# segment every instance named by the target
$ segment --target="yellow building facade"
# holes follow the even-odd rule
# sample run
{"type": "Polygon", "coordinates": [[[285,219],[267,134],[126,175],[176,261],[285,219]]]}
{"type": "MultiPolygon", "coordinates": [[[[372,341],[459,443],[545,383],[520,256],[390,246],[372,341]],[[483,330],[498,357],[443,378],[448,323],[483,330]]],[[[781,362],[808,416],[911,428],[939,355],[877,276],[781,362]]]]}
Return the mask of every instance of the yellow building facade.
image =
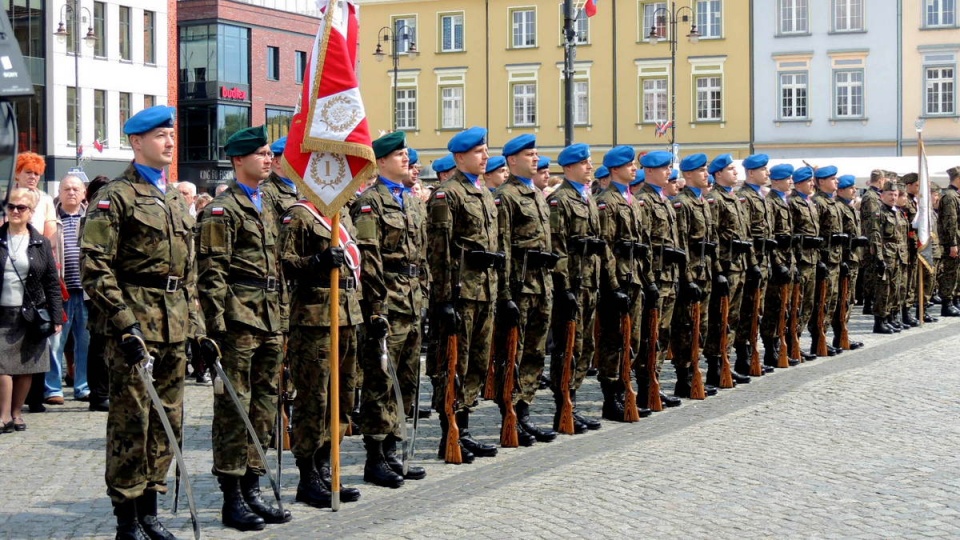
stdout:
{"type": "MultiPolygon", "coordinates": [[[[423,166],[444,155],[448,138],[468,126],[486,126],[491,153],[498,153],[506,141],[522,133],[536,133],[540,153],[554,158],[564,146],[564,91],[563,2],[511,0],[361,0],[360,86],[373,135],[399,128],[407,133],[408,145],[419,150],[423,166]],[[374,55],[378,45],[383,55],[380,63],[374,55]],[[408,54],[413,44],[418,54],[408,54]]],[[[616,144],[631,144],[639,151],[669,148],[673,134],[681,155],[702,151],[712,155],[729,151],[738,159],[749,154],[751,120],[749,2],[716,0],[680,2],[633,0],[600,0],[598,13],[589,19],[582,13],[576,21],[573,99],[574,141],[591,144],[597,164],[605,151],[616,144]],[[672,120],[675,125],[658,136],[656,126],[672,120]],[[696,44],[687,39],[695,25],[698,36],[696,44]],[[650,30],[660,38],[651,44],[650,30]]]]}

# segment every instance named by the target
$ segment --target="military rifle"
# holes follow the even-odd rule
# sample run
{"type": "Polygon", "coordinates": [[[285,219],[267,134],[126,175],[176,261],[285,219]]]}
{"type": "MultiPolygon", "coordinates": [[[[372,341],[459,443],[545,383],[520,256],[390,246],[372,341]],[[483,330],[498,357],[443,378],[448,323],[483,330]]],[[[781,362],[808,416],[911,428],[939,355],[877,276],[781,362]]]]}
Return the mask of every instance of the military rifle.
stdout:
{"type": "Polygon", "coordinates": [[[845,350],[850,350],[850,342],[847,324],[847,315],[849,307],[847,299],[849,292],[849,285],[850,281],[849,270],[844,271],[842,265],[840,282],[838,314],[840,329],[838,339],[840,347],[845,350]]]}
{"type": "MultiPolygon", "coordinates": [[[[573,405],[570,389],[573,367],[572,365],[576,334],[576,312],[567,322],[565,330],[565,346],[562,364],[561,381],[559,387],[559,391],[561,395],[561,403],[558,426],[558,432],[565,434],[574,434],[573,405]]],[[[587,256],[590,243],[584,236],[581,240],[582,248],[578,275],[574,277],[571,284],[576,295],[581,289],[584,262],[587,256]]],[[[574,309],[578,309],[575,304],[574,309]]]]}
{"type": "Polygon", "coordinates": [[[758,341],[759,331],[760,310],[762,309],[763,294],[759,279],[755,287],[752,292],[753,307],[751,315],[751,320],[749,341],[750,349],[750,375],[756,377],[763,375],[763,366],[761,365],[758,341]]]}
{"type": "MultiPolygon", "coordinates": [[[[456,384],[458,360],[458,332],[455,315],[453,328],[448,328],[446,352],[446,378],[444,404],[444,413],[447,423],[445,458],[445,463],[462,464],[462,456],[459,441],[459,428],[456,422],[456,384]]],[[[461,280],[464,261],[464,250],[461,246],[460,255],[460,264],[457,270],[457,279],[452,288],[452,303],[455,311],[462,285],[461,280]]]]}
{"type": "Polygon", "coordinates": [[[794,280],[791,293],[790,315],[789,334],[789,357],[796,360],[802,360],[799,335],[801,330],[799,326],[799,320],[801,308],[802,294],[802,286],[799,273],[794,280]]]}
{"type": "Polygon", "coordinates": [[[817,283],[817,295],[816,334],[815,338],[816,344],[816,349],[815,354],[820,357],[827,356],[828,354],[824,324],[825,324],[827,293],[827,276],[823,276],[817,283]]]}
{"type": "Polygon", "coordinates": [[[729,359],[729,323],[728,319],[729,315],[729,295],[725,295],[720,298],[720,325],[719,323],[720,335],[719,344],[721,360],[720,385],[722,389],[734,388],[734,384],[732,376],[732,371],[729,359]]]}
{"type": "Polygon", "coordinates": [[[519,446],[516,410],[513,403],[514,383],[516,375],[516,361],[519,330],[517,326],[512,326],[507,332],[505,365],[503,372],[503,381],[501,399],[503,410],[503,416],[500,443],[503,448],[515,448],[519,446]]]}
{"type": "Polygon", "coordinates": [[[789,302],[790,292],[790,284],[789,281],[780,285],[780,307],[777,328],[779,339],[778,357],[777,368],[785,368],[789,367],[788,349],[786,322],[786,313],[790,306],[789,302]]]}
{"type": "Polygon", "coordinates": [[[690,398],[700,400],[707,398],[699,365],[700,361],[700,347],[701,333],[700,329],[701,321],[701,309],[702,301],[690,302],[692,326],[693,325],[690,357],[692,382],[691,383],[690,398]]]}
{"type": "MultiPolygon", "coordinates": [[[[488,400],[494,400],[496,397],[496,368],[495,363],[496,356],[495,352],[496,348],[494,343],[492,343],[489,354],[488,368],[484,384],[483,399],[488,400]]],[[[493,333],[496,337],[496,332],[493,333]]]]}

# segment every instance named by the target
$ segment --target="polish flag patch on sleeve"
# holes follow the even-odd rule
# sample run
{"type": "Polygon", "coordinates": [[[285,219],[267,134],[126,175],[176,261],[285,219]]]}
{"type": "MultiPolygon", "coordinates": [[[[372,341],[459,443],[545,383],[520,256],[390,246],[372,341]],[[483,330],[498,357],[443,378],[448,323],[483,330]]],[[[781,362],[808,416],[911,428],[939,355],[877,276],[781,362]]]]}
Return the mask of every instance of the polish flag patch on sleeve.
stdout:
{"type": "Polygon", "coordinates": [[[602,202],[597,205],[599,210],[603,210],[607,208],[607,204],[604,202],[602,202]]]}
{"type": "Polygon", "coordinates": [[[223,207],[215,207],[211,209],[211,215],[216,216],[220,216],[224,215],[224,211],[223,207]]]}
{"type": "Polygon", "coordinates": [[[638,199],[637,201],[639,205],[639,206],[643,207],[646,205],[645,200],[641,199],[638,199]]]}
{"type": "Polygon", "coordinates": [[[97,205],[97,209],[102,210],[109,210],[111,206],[111,201],[109,200],[100,200],[97,205]]]}
{"type": "Polygon", "coordinates": [[[500,197],[498,197],[494,199],[494,202],[496,206],[500,206],[501,205],[501,201],[500,197]]]}
{"type": "Polygon", "coordinates": [[[292,220],[292,216],[286,215],[288,216],[284,216],[283,220],[283,224],[289,224],[292,220]]]}
{"type": "Polygon", "coordinates": [[[360,209],[361,213],[368,213],[372,212],[372,207],[369,205],[362,205],[360,209]]]}
{"type": "Polygon", "coordinates": [[[682,203],[680,202],[675,202],[674,205],[675,208],[680,208],[682,207],[682,203]]]}
{"type": "Polygon", "coordinates": [[[445,192],[439,191],[435,193],[435,199],[439,199],[442,200],[446,198],[446,196],[445,192]]]}
{"type": "Polygon", "coordinates": [[[553,199],[549,201],[549,205],[552,207],[556,207],[559,205],[559,201],[555,199],[553,199]]]}

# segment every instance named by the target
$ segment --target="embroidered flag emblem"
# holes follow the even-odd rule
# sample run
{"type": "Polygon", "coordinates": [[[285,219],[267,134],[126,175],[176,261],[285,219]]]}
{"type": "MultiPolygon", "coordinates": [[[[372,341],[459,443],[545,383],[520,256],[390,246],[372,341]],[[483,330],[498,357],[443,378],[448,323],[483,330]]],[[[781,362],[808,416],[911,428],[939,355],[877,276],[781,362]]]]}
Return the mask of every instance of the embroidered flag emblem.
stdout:
{"type": "Polygon", "coordinates": [[[436,192],[435,197],[437,199],[445,199],[445,192],[439,191],[441,192],[436,192]]]}
{"type": "Polygon", "coordinates": [[[224,215],[224,211],[223,207],[215,207],[211,209],[211,215],[217,216],[221,216],[224,215]]]}
{"type": "Polygon", "coordinates": [[[598,208],[599,210],[603,210],[607,208],[607,204],[604,202],[600,202],[602,203],[598,203],[598,208]]]}
{"type": "Polygon", "coordinates": [[[283,224],[289,224],[292,220],[292,216],[285,216],[283,219],[283,224]]]}
{"type": "Polygon", "coordinates": [[[560,202],[554,199],[549,201],[549,205],[552,207],[557,207],[559,203],[560,202]]]}
{"type": "Polygon", "coordinates": [[[362,205],[360,209],[361,213],[368,213],[372,212],[372,207],[369,205],[362,205]]]}
{"type": "Polygon", "coordinates": [[[109,210],[111,204],[110,200],[100,200],[97,205],[97,208],[101,210],[109,210]]]}

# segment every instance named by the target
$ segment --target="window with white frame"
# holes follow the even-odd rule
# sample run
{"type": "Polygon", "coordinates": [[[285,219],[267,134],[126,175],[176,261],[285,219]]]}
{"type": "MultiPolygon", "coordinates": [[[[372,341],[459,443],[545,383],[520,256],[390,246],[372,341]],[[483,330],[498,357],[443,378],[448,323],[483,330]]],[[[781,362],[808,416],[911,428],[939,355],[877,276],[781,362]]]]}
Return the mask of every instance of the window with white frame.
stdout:
{"type": "Polygon", "coordinates": [[[808,25],[809,14],[808,9],[808,0],[778,0],[778,28],[780,34],[803,34],[809,32],[808,25]]]}
{"type": "Polygon", "coordinates": [[[696,84],[696,121],[718,121],[722,119],[722,76],[700,76],[695,78],[696,84]]]}
{"type": "Polygon", "coordinates": [[[957,25],[957,0],[923,0],[923,27],[927,28],[936,27],[949,27],[957,25]]]}
{"type": "Polygon", "coordinates": [[[512,30],[512,47],[517,48],[536,47],[536,10],[532,8],[524,8],[511,10],[512,30]]]}
{"type": "Polygon", "coordinates": [[[416,88],[397,88],[396,118],[397,130],[416,130],[416,111],[417,107],[416,88]]]}
{"type": "Polygon", "coordinates": [[[721,0],[702,0],[697,2],[696,21],[697,29],[701,38],[720,38],[722,30],[722,14],[721,12],[722,4],[721,0]]]}
{"type": "Polygon", "coordinates": [[[512,125],[516,127],[527,126],[535,126],[537,122],[536,107],[536,102],[537,98],[536,94],[537,84],[532,82],[525,83],[513,83],[511,89],[513,106],[512,125]]]}
{"type": "Polygon", "coordinates": [[[664,122],[668,120],[668,81],[666,77],[661,78],[647,78],[642,81],[642,106],[643,116],[642,121],[645,123],[651,123],[664,122]]]}
{"type": "Polygon", "coordinates": [[[863,0],[833,0],[833,30],[837,32],[851,32],[864,30],[864,4],[863,0]]]}
{"type": "Polygon", "coordinates": [[[589,124],[589,81],[574,81],[573,86],[573,120],[575,125],[585,125],[589,124]]]}
{"type": "Polygon", "coordinates": [[[852,118],[862,118],[864,114],[864,73],[862,69],[852,69],[848,70],[834,70],[834,117],[839,119],[852,118]]]}
{"type": "Polygon", "coordinates": [[[416,18],[411,16],[405,16],[403,17],[394,17],[393,20],[394,33],[391,37],[396,40],[396,45],[398,54],[405,54],[417,41],[416,28],[416,18]]]}
{"type": "Polygon", "coordinates": [[[464,87],[462,86],[451,86],[441,87],[441,129],[462,129],[464,126],[464,87]]]}
{"type": "Polygon", "coordinates": [[[780,72],[779,77],[780,97],[779,118],[785,120],[807,119],[808,115],[808,72],[780,72]]]}
{"type": "Polygon", "coordinates": [[[924,111],[926,115],[956,115],[956,91],[955,66],[926,66],[925,71],[924,83],[925,107],[924,111]]]}
{"type": "Polygon", "coordinates": [[[642,16],[642,25],[640,32],[639,41],[643,41],[648,39],[652,29],[658,38],[663,39],[667,38],[667,6],[666,2],[644,2],[640,4],[642,16]]]}
{"type": "Polygon", "coordinates": [[[440,52],[459,52],[464,50],[464,17],[463,13],[458,13],[454,14],[440,14],[441,37],[440,52]]]}
{"type": "Polygon", "coordinates": [[[585,45],[589,43],[589,18],[583,8],[577,14],[577,18],[574,22],[574,26],[576,34],[575,37],[575,42],[579,45],[585,45]]]}

